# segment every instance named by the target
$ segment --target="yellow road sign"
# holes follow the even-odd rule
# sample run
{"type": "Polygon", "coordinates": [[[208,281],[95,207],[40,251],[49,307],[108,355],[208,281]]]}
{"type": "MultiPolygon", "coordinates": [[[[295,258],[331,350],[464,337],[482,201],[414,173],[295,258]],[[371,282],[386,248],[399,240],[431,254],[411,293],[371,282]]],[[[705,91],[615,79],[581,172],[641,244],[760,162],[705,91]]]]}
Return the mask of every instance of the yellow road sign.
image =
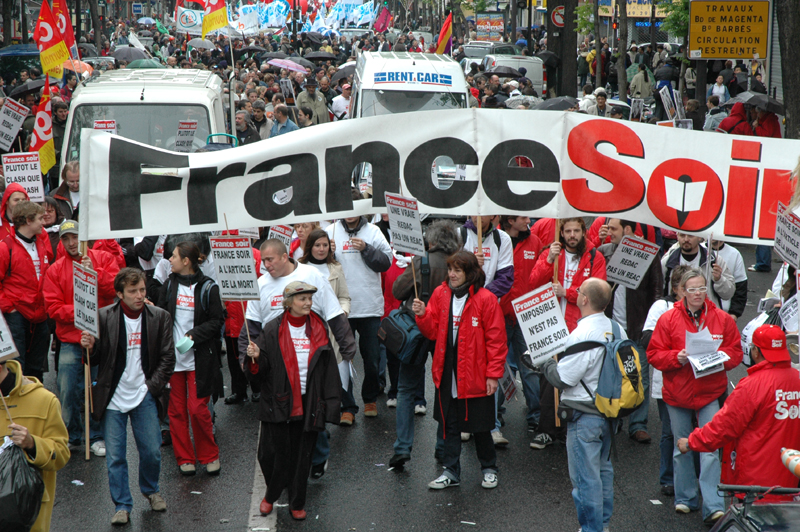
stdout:
{"type": "Polygon", "coordinates": [[[692,0],[690,4],[689,59],[742,59],[763,58],[767,55],[769,30],[769,0],[692,0]]]}

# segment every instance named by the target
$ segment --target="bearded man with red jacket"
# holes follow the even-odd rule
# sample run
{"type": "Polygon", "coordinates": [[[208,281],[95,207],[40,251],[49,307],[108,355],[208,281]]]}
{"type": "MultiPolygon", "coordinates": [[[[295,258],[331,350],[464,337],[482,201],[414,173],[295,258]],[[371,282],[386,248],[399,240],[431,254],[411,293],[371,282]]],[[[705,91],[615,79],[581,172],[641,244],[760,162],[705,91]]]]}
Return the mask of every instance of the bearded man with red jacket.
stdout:
{"type": "Polygon", "coordinates": [[[5,237],[0,243],[0,307],[20,356],[19,361],[24,375],[42,380],[49,346],[50,334],[46,321],[47,317],[42,290],[43,281],[50,262],[49,254],[52,254],[52,247],[49,241],[38,238],[43,229],[44,208],[30,201],[21,201],[14,206],[13,211],[14,235],[5,237]]]}
{"type": "MultiPolygon", "coordinates": [[[[45,275],[43,290],[47,313],[56,322],[56,336],[61,342],[58,378],[58,394],[62,407],[62,417],[69,433],[69,445],[71,449],[81,446],[82,427],[80,410],[84,391],[83,366],[83,350],[80,345],[81,333],[74,325],[74,298],[73,263],[78,263],[97,272],[97,287],[98,309],[113,304],[115,295],[114,280],[120,268],[114,256],[107,252],[97,249],[89,249],[84,257],[80,252],[78,234],[79,227],[77,221],[65,220],[59,228],[59,237],[65,253],[52,264],[45,275]]],[[[105,456],[105,446],[99,421],[90,420],[90,443],[92,452],[98,456],[105,456]]],[[[93,380],[97,371],[96,365],[93,369],[93,380]]]]}

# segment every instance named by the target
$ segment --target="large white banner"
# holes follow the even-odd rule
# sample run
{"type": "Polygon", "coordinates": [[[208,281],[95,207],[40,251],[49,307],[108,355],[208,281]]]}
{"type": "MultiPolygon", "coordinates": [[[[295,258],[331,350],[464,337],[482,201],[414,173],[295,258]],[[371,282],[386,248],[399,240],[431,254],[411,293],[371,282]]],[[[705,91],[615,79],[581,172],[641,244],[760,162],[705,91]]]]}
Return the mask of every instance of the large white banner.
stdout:
{"type": "Polygon", "coordinates": [[[147,146],[117,136],[83,129],[81,147],[81,203],[88,214],[81,222],[81,240],[218,230],[225,229],[224,214],[231,229],[301,222],[385,212],[384,192],[402,193],[417,200],[422,214],[525,214],[533,217],[614,216],[652,225],[716,237],[731,242],[772,243],[778,200],[788,203],[791,193],[790,170],[796,166],[800,145],[798,141],[679,130],[563,112],[479,109],[400,114],[323,124],[234,149],[208,153],[181,154],[147,146]],[[360,163],[372,164],[373,198],[366,200],[351,200],[352,171],[360,163]],[[450,181],[432,173],[432,167],[467,164],[465,181],[450,181]],[[291,200],[277,204],[274,193],[292,187],[291,200]],[[508,166],[518,157],[529,158],[533,167],[508,166]]]}

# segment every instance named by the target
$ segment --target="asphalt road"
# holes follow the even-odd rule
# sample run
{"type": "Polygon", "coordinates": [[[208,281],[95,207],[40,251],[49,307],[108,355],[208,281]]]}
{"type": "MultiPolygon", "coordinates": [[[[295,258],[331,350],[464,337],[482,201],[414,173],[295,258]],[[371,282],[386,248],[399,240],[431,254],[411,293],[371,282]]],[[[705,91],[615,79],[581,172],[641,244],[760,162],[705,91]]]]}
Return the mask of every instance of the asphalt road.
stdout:
{"type": "MultiPolygon", "coordinates": [[[[228,406],[217,402],[217,437],[221,448],[222,474],[214,479],[201,471],[194,477],[180,477],[172,449],[163,448],[161,489],[169,509],[161,515],[150,511],[145,499],[138,495],[137,470],[138,457],[129,433],[129,464],[135,505],[131,523],[124,530],[148,532],[274,530],[357,531],[418,531],[521,530],[574,532],[578,527],[567,470],[566,449],[558,443],[541,451],[530,450],[524,415],[524,403],[521,398],[509,405],[503,434],[511,441],[508,447],[498,451],[499,487],[490,491],[480,487],[481,476],[472,442],[463,445],[461,486],[437,492],[428,490],[426,484],[442,472],[433,457],[436,425],[431,415],[417,416],[415,447],[410,461],[402,474],[387,470],[395,434],[394,410],[386,407],[384,395],[379,400],[379,417],[367,420],[360,413],[350,428],[331,427],[331,457],[327,473],[321,480],[308,482],[308,521],[295,523],[289,516],[288,508],[278,506],[268,520],[252,514],[250,504],[263,498],[263,487],[252,491],[258,476],[255,461],[258,426],[255,404],[228,406]]],[[[655,401],[650,405],[649,431],[655,443],[643,446],[628,439],[626,430],[617,436],[618,458],[615,462],[615,510],[610,525],[612,531],[705,531],[700,512],[678,516],[672,508],[672,499],[661,495],[658,481],[660,425],[655,401]]],[[[59,472],[52,531],[91,531],[114,530],[109,521],[115,511],[109,495],[105,460],[94,456],[86,463],[81,451],[59,472]]],[[[738,324],[740,329],[755,316],[755,305],[772,283],[773,275],[752,273],[747,311],[738,324]]],[[[754,263],[754,248],[741,246],[746,266],[754,263]]],[[[745,375],[743,366],[728,374],[734,384],[745,375]]],[[[45,376],[45,384],[53,391],[56,375],[52,371],[45,376]]],[[[429,376],[425,395],[432,404],[434,390],[429,376]]]]}

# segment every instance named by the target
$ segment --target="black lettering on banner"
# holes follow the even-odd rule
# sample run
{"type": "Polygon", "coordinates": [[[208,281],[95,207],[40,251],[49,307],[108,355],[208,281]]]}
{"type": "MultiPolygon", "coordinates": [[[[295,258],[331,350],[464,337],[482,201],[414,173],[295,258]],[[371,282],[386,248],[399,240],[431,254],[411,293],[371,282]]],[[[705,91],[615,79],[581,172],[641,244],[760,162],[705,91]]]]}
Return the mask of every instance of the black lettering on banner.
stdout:
{"type": "Polygon", "coordinates": [[[263,221],[269,221],[285,217],[291,214],[298,215],[318,214],[322,212],[319,205],[319,186],[318,163],[315,155],[308,153],[302,153],[268,160],[255,166],[248,174],[264,173],[269,172],[282,165],[289,165],[292,169],[287,173],[282,175],[263,178],[249,186],[246,190],[244,196],[244,205],[247,212],[250,216],[263,221]],[[283,205],[279,205],[272,200],[273,194],[293,185],[293,195],[290,201],[283,205]],[[303,183],[302,187],[297,185],[303,183]]]}
{"type": "Polygon", "coordinates": [[[363,144],[352,150],[352,146],[342,146],[326,150],[326,210],[330,212],[341,210],[348,210],[353,209],[351,191],[353,169],[360,163],[371,163],[372,170],[373,207],[385,207],[384,191],[399,193],[400,178],[399,173],[399,154],[396,148],[388,143],[376,141],[363,144]]]}
{"type": "Polygon", "coordinates": [[[558,184],[560,180],[560,173],[557,159],[550,149],[539,142],[519,139],[502,142],[493,148],[484,162],[481,179],[486,196],[500,206],[514,210],[527,211],[543,208],[556,196],[557,190],[547,191],[535,190],[523,195],[516,194],[509,187],[509,181],[520,181],[536,183],[545,182],[558,184]],[[509,161],[516,156],[525,156],[533,162],[533,167],[509,167],[509,161]]]}
{"type": "Polygon", "coordinates": [[[189,167],[188,156],[153,149],[115,138],[111,138],[108,158],[109,164],[108,207],[110,230],[115,231],[142,229],[141,195],[181,190],[183,180],[174,176],[141,175],[141,161],[147,161],[150,165],[166,167],[189,167]]]}
{"type": "Polygon", "coordinates": [[[440,156],[449,156],[455,164],[478,165],[478,157],[472,146],[461,140],[448,137],[444,137],[425,142],[411,152],[407,157],[404,169],[404,177],[408,195],[417,199],[422,203],[433,208],[455,208],[467,202],[476,193],[478,182],[462,181],[454,181],[451,187],[446,190],[441,190],[435,186],[431,177],[431,167],[436,158],[440,156]]]}
{"type": "Polygon", "coordinates": [[[242,162],[228,165],[220,171],[215,167],[194,168],[190,169],[190,177],[187,188],[187,196],[189,212],[189,221],[191,225],[195,225],[219,222],[216,206],[216,188],[221,181],[232,177],[239,177],[244,175],[247,164],[242,162]],[[209,201],[209,199],[214,199],[213,207],[209,201]]]}

